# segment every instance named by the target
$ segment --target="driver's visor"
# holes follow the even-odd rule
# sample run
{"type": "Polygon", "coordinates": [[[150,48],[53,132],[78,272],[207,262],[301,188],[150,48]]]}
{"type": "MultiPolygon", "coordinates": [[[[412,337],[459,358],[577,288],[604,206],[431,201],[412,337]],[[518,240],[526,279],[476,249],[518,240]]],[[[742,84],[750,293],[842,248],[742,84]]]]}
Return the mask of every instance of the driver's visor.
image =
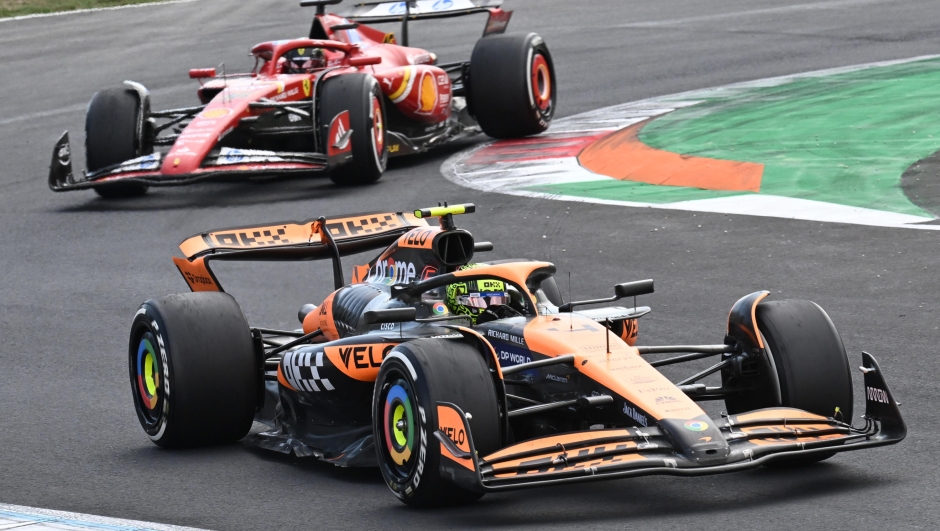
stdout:
{"type": "Polygon", "coordinates": [[[485,292],[483,293],[471,293],[457,296],[456,300],[460,304],[464,306],[481,309],[485,309],[491,305],[500,305],[509,303],[509,292],[485,292]]]}

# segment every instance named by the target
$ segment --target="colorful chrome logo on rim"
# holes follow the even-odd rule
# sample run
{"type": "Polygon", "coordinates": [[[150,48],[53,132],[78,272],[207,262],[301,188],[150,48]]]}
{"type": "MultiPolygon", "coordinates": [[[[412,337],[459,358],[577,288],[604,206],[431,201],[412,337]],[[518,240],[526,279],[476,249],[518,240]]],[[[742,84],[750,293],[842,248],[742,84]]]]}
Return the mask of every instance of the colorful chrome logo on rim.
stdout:
{"type": "Polygon", "coordinates": [[[700,432],[704,431],[708,429],[708,424],[702,421],[695,420],[685,421],[684,426],[685,428],[691,431],[700,432]]]}
{"type": "Polygon", "coordinates": [[[434,314],[439,315],[443,315],[449,313],[447,306],[443,302],[439,302],[434,304],[432,309],[434,314]]]}
{"type": "Polygon", "coordinates": [[[388,392],[384,409],[385,433],[386,446],[393,461],[400,466],[404,465],[411,456],[414,444],[414,422],[412,405],[405,389],[397,383],[388,392]]]}
{"type": "Polygon", "coordinates": [[[138,390],[141,402],[147,409],[152,410],[156,408],[158,400],[158,390],[160,386],[160,363],[152,342],[153,336],[148,333],[141,339],[138,350],[137,359],[137,376],[138,390]]]}

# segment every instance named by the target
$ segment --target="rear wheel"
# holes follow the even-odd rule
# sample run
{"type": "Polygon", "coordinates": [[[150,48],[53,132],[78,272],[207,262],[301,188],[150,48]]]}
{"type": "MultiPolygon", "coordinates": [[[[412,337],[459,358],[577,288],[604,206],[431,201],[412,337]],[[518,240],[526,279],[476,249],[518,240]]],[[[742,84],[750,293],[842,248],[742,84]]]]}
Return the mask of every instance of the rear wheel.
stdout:
{"type": "Polygon", "coordinates": [[[247,434],[252,423],[257,399],[258,374],[249,328],[244,316],[234,298],[225,293],[204,292],[173,295],[146,301],[133,320],[129,346],[129,373],[135,407],[141,426],[156,445],[171,448],[210,445],[236,442],[247,434]]]}
{"type": "Polygon", "coordinates": [[[444,402],[455,404],[468,414],[471,435],[477,454],[484,456],[498,449],[501,443],[499,410],[494,382],[482,354],[472,346],[460,341],[440,339],[420,339],[397,346],[384,360],[376,382],[373,406],[373,420],[378,462],[387,484],[399,499],[410,506],[423,507],[459,504],[478,500],[483,494],[464,489],[440,477],[441,445],[433,435],[439,425],[437,403],[444,402]]]}
{"type": "Polygon", "coordinates": [[[322,137],[325,151],[336,140],[329,137],[330,122],[343,111],[349,111],[349,117],[351,133],[352,159],[330,171],[330,178],[334,183],[342,185],[356,185],[372,183],[378,180],[386,169],[387,157],[384,97],[378,84],[374,77],[364,74],[348,74],[330,78],[325,81],[321,93],[321,113],[322,137]]]}
{"type": "Polygon", "coordinates": [[[469,72],[469,96],[471,110],[484,133],[495,138],[515,138],[541,133],[547,129],[553,117],[557,98],[554,69],[552,59],[545,42],[535,33],[524,35],[496,35],[483,38],[477,42],[471,57],[469,72]]]}
{"type": "MultiPolygon", "coordinates": [[[[796,408],[851,423],[853,408],[853,390],[849,363],[840,335],[826,312],[813,302],[805,300],[764,301],[758,305],[756,311],[757,324],[773,363],[772,369],[762,371],[762,382],[752,394],[726,401],[728,412],[734,414],[766,407],[782,406],[796,408]]],[[[774,463],[787,465],[812,463],[831,457],[835,452],[806,459],[793,459],[774,463]]]]}
{"type": "MultiPolygon", "coordinates": [[[[86,116],[85,132],[86,162],[89,172],[95,171],[136,158],[142,154],[142,147],[137,128],[140,110],[139,95],[133,90],[122,88],[113,88],[97,92],[89,104],[86,116]]],[[[104,184],[94,188],[99,195],[105,198],[115,198],[139,196],[146,193],[148,186],[136,183],[120,183],[104,184]]]]}

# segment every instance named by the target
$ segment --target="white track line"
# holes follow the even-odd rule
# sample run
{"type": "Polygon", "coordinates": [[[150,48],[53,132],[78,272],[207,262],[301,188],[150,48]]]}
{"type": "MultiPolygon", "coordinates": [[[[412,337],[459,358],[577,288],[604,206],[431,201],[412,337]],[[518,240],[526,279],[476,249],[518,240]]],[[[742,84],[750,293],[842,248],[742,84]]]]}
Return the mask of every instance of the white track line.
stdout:
{"type": "Polygon", "coordinates": [[[43,13],[4,18],[0,18],[0,22],[14,21],[68,15],[125,9],[165,5],[195,2],[196,0],[166,0],[168,1],[152,2],[117,6],[64,11],[49,13],[43,13]]]}
{"type": "Polygon", "coordinates": [[[90,530],[103,531],[201,531],[197,529],[149,522],[111,518],[85,514],[6,504],[0,503],[0,531],[15,529],[19,531],[86,531],[90,530]]]}
{"type": "MultiPolygon", "coordinates": [[[[31,121],[35,119],[73,112],[83,111],[88,108],[88,103],[81,103],[37,112],[24,115],[15,116],[8,118],[0,119],[0,126],[26,121],[31,121]]],[[[149,91],[151,96],[160,96],[168,94],[175,94],[185,89],[194,88],[199,88],[191,83],[183,83],[149,91]]],[[[185,0],[188,1],[196,1],[194,0],[185,0]]]]}

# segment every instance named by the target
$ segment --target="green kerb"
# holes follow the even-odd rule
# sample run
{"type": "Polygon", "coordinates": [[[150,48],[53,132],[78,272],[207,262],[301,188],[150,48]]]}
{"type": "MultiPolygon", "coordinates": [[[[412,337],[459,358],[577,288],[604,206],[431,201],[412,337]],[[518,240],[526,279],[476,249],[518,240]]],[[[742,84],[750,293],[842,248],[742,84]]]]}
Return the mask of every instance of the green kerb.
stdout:
{"type": "Polygon", "coordinates": [[[763,163],[765,167],[760,193],[793,197],[928,217],[933,217],[909,201],[900,188],[901,176],[910,165],[940,149],[940,59],[905,64],[872,68],[833,76],[803,79],[775,87],[756,88],[725,98],[714,98],[697,105],[678,110],[653,121],[642,130],[639,138],[650,146],[674,152],[712,158],[763,163]]]}

